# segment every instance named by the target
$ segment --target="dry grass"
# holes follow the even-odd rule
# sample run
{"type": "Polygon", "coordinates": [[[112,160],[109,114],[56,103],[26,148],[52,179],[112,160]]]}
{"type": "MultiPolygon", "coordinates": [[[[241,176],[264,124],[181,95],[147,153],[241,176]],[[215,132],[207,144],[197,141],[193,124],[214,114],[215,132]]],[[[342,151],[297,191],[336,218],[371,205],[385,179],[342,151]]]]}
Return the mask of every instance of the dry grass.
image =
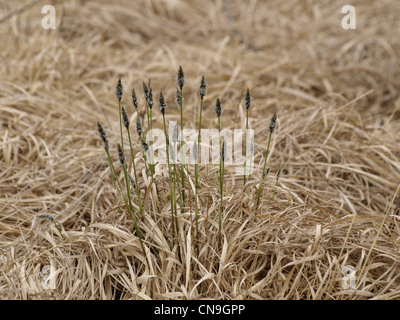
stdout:
{"type": "MultiPolygon", "coordinates": [[[[41,29],[41,2],[1,19],[30,2],[24,1],[2,2],[0,8],[0,36],[2,40],[0,80],[0,299],[7,299],[297,299],[400,299],[400,222],[394,213],[400,179],[399,40],[395,31],[400,29],[400,4],[393,0],[357,2],[357,30],[345,31],[340,26],[342,1],[187,1],[140,1],[114,3],[103,1],[56,1],[57,30],[41,29]],[[226,168],[222,248],[218,250],[218,197],[217,167],[200,168],[199,196],[205,200],[200,213],[200,251],[194,251],[193,207],[188,207],[180,217],[179,242],[173,245],[161,222],[170,218],[168,172],[162,166],[156,175],[156,185],[149,186],[149,177],[143,175],[143,163],[139,160],[141,190],[147,212],[143,224],[147,256],[143,255],[131,221],[118,194],[112,187],[106,157],[96,130],[96,120],[102,122],[114,147],[119,137],[118,104],[115,98],[115,82],[121,76],[126,87],[141,92],[141,82],[150,79],[156,96],[162,90],[170,107],[166,112],[168,120],[178,120],[180,115],[174,99],[175,74],[181,64],[189,83],[185,88],[185,127],[197,126],[199,100],[197,89],[203,73],[209,86],[204,105],[203,128],[217,128],[213,108],[217,95],[224,103],[224,113],[221,119],[223,128],[245,128],[244,93],[249,86],[254,98],[249,121],[255,132],[256,169],[260,170],[265,152],[270,116],[277,111],[278,124],[272,139],[269,163],[271,171],[264,184],[262,205],[259,209],[249,206],[255,195],[260,172],[255,171],[246,193],[242,192],[243,177],[233,177],[226,168]],[[347,265],[357,269],[357,291],[342,288],[342,267],[347,265]],[[40,271],[49,264],[56,274],[56,289],[43,289],[40,271]],[[62,229],[63,238],[50,220],[37,218],[44,214],[52,215],[62,229]],[[273,200],[275,173],[279,166],[283,167],[273,200]],[[158,204],[161,210],[152,210],[158,204]]],[[[154,127],[162,128],[162,114],[155,112],[154,127]]],[[[129,98],[125,96],[122,103],[134,114],[129,98]]]]}

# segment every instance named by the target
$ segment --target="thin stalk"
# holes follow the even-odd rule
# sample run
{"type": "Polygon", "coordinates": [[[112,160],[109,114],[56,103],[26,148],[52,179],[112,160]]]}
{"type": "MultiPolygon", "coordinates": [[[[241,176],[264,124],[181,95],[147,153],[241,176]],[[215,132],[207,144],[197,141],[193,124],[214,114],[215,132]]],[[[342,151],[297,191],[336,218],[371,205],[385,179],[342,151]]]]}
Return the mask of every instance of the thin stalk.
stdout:
{"type": "Polygon", "coordinates": [[[199,121],[198,138],[198,147],[201,151],[201,125],[202,119],[203,103],[203,99],[202,97],[200,104],[200,112],[199,121]]]}
{"type": "Polygon", "coordinates": [[[119,101],[119,112],[120,128],[121,143],[121,147],[124,148],[123,137],[123,132],[122,125],[123,127],[122,120],[122,114],[121,105],[121,101],[119,101]]]}
{"type": "Polygon", "coordinates": [[[199,236],[198,227],[198,147],[195,142],[193,149],[193,152],[195,160],[195,217],[196,235],[196,239],[198,242],[198,234],[199,236]]]}
{"type": "Polygon", "coordinates": [[[173,183],[172,179],[170,163],[169,154],[169,139],[167,133],[165,116],[164,112],[162,112],[163,116],[163,123],[165,136],[166,142],[166,150],[167,156],[168,172],[169,176],[170,192],[171,209],[172,233],[174,236],[175,230],[174,221],[175,217],[174,216],[174,196],[175,190],[176,189],[172,188],[173,183]]]}
{"type": "Polygon", "coordinates": [[[121,143],[121,147],[124,148],[123,139],[123,132],[122,127],[123,123],[122,122],[121,105],[121,101],[123,94],[123,86],[121,80],[121,78],[119,78],[117,83],[116,90],[116,96],[118,100],[119,104],[119,111],[120,129],[121,143]]]}
{"type": "MultiPolygon", "coordinates": [[[[173,166],[174,168],[174,190],[175,192],[178,188],[178,194],[180,194],[180,186],[178,182],[177,181],[177,173],[176,164],[175,162],[173,166]]],[[[176,221],[175,226],[178,232],[178,224],[177,211],[177,207],[176,194],[174,191],[174,203],[175,217],[176,221]]],[[[183,201],[181,197],[181,214],[182,212],[183,204],[182,200],[183,201]]]]}
{"type": "Polygon", "coordinates": [[[133,213],[133,208],[130,193],[130,181],[128,177],[127,169],[123,150],[120,144],[118,144],[118,149],[119,159],[121,164],[123,168],[125,185],[126,187],[126,192],[128,201],[127,206],[128,211],[131,218],[134,223],[135,228],[140,241],[141,246],[145,257],[146,257],[146,251],[145,251],[140,230],[139,230],[136,218],[133,213]]]}
{"type": "MultiPolygon", "coordinates": [[[[151,107],[149,111],[150,119],[150,143],[153,143],[152,132],[153,121],[152,118],[152,109],[151,107]]],[[[151,169],[152,180],[154,181],[155,166],[153,162],[150,167],[151,169]]],[[[150,155],[152,161],[154,160],[152,152],[150,155]]],[[[152,150],[151,148],[150,150],[152,150]]]]}
{"type": "Polygon", "coordinates": [[[279,167],[276,175],[275,186],[272,198],[272,200],[274,200],[276,193],[276,187],[278,183],[279,178],[281,173],[281,167],[279,167]]]}
{"type": "Polygon", "coordinates": [[[182,87],[179,91],[180,97],[180,107],[181,127],[181,178],[182,190],[181,188],[182,194],[182,200],[184,205],[185,199],[185,194],[184,189],[185,191],[184,180],[185,176],[184,175],[184,162],[183,147],[184,143],[183,138],[183,92],[182,87]]]}
{"type": "Polygon", "coordinates": [[[220,165],[219,163],[220,171],[220,196],[221,198],[220,203],[218,223],[219,227],[218,234],[218,244],[220,248],[221,246],[221,239],[222,221],[222,217],[223,197],[223,159],[222,152],[223,154],[221,143],[221,134],[220,136],[221,129],[220,122],[220,118],[218,115],[218,123],[219,139],[220,159],[220,165]]]}
{"type": "MultiPolygon", "coordinates": [[[[251,106],[251,103],[252,97],[251,97],[249,89],[248,88],[245,97],[246,118],[246,123],[245,142],[245,151],[244,170],[244,185],[246,184],[246,180],[247,154],[247,133],[249,125],[248,124],[249,110],[251,106]]],[[[250,173],[249,176],[250,178],[250,173]]]]}
{"type": "Polygon", "coordinates": [[[117,176],[116,173],[109,151],[109,143],[108,141],[106,132],[102,126],[99,122],[97,122],[98,130],[100,137],[104,144],[104,148],[106,152],[108,159],[110,169],[112,176],[114,188],[115,187],[115,181],[117,181],[122,194],[122,189],[117,176]]]}
{"type": "Polygon", "coordinates": [[[219,140],[220,162],[219,166],[220,172],[220,189],[221,201],[220,205],[219,214],[218,240],[219,248],[221,245],[221,239],[222,221],[222,217],[223,195],[223,172],[222,163],[224,160],[224,150],[222,150],[221,143],[221,123],[220,119],[222,111],[222,105],[219,98],[217,98],[216,102],[215,111],[217,115],[218,119],[218,126],[219,140]]]}
{"type": "MultiPolygon", "coordinates": [[[[146,156],[144,151],[142,147],[141,150],[142,148],[142,153],[145,166],[146,176],[148,173],[148,169],[147,165],[146,156]]],[[[139,139],[139,140],[142,146],[143,146],[143,142],[144,140],[141,133],[140,132],[140,135],[138,131],[139,139]]],[[[137,116],[137,123],[139,122],[140,125],[140,115],[138,109],[139,108],[136,108],[137,116]]],[[[141,125],[140,126],[141,128],[141,125]]]]}
{"type": "Polygon", "coordinates": [[[138,235],[141,247],[143,251],[144,256],[146,257],[146,253],[143,242],[142,235],[138,226],[137,221],[132,211],[133,206],[132,205],[130,193],[129,182],[126,165],[127,164],[123,163],[123,168],[125,181],[127,192],[127,196],[129,204],[129,206],[127,206],[131,219],[133,220],[135,229],[138,235]]]}
{"type": "Polygon", "coordinates": [[[253,138],[250,144],[250,155],[251,153],[250,160],[250,165],[249,169],[248,180],[250,181],[252,169],[253,158],[254,154],[254,141],[253,138]]]}
{"type": "Polygon", "coordinates": [[[275,112],[272,118],[271,117],[270,126],[270,131],[267,148],[265,157],[261,181],[260,182],[256,198],[256,204],[258,207],[259,203],[261,194],[263,183],[263,181],[265,177],[266,164],[269,153],[270,145],[272,134],[276,126],[276,119],[277,117],[275,112]]]}
{"type": "Polygon", "coordinates": [[[248,109],[246,109],[246,123],[245,140],[245,151],[244,168],[244,186],[246,183],[246,174],[247,158],[247,138],[248,122],[248,109]]]}
{"type": "Polygon", "coordinates": [[[132,146],[130,133],[129,129],[127,129],[129,142],[131,155],[133,168],[134,169],[135,185],[135,191],[137,196],[140,213],[142,218],[144,217],[143,209],[142,205],[142,201],[141,201],[139,189],[135,163],[133,151],[133,147],[132,146]]]}
{"type": "Polygon", "coordinates": [[[259,205],[260,197],[263,185],[263,181],[265,177],[265,173],[267,160],[269,153],[270,144],[272,135],[272,132],[270,132],[268,142],[266,154],[264,159],[264,163],[263,168],[261,180],[259,184],[259,185],[256,198],[256,203],[257,207],[259,205]]]}

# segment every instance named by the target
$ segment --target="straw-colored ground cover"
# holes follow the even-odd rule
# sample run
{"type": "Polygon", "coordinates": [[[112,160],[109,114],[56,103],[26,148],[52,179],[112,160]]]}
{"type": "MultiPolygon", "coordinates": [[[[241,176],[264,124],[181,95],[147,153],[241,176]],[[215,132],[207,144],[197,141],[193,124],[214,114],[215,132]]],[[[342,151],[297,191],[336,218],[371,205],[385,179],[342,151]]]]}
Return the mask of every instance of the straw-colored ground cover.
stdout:
{"type": "MultiPolygon", "coordinates": [[[[43,1],[3,1],[0,6],[0,299],[396,299],[400,299],[400,222],[395,210],[400,180],[400,75],[399,56],[400,4],[393,0],[356,2],[357,30],[343,30],[341,25],[343,1],[221,1],[66,1],[56,1],[57,27],[54,31],[41,29],[43,1]],[[243,189],[243,178],[232,175],[233,168],[225,167],[222,230],[222,246],[218,247],[218,214],[220,203],[219,166],[199,166],[199,239],[194,238],[194,167],[190,165],[186,192],[191,198],[182,211],[178,210],[179,229],[175,241],[170,231],[171,206],[167,166],[157,166],[154,185],[145,173],[140,146],[132,129],[145,216],[139,222],[147,252],[144,256],[132,221],[119,194],[113,187],[106,155],[97,131],[97,120],[107,129],[111,152],[119,177],[123,177],[115,145],[119,142],[118,102],[115,96],[116,81],[121,77],[126,92],[122,99],[134,127],[135,111],[130,100],[132,87],[138,92],[139,108],[143,114],[142,81],[151,80],[155,101],[161,90],[167,102],[166,119],[180,122],[180,112],[175,100],[176,74],[181,64],[187,81],[184,87],[184,123],[187,128],[197,128],[200,102],[198,87],[203,74],[208,85],[204,103],[202,128],[218,128],[214,108],[217,96],[222,102],[221,127],[245,129],[244,95],[249,87],[253,97],[248,126],[255,130],[255,171],[243,189]],[[264,182],[260,207],[254,205],[268,139],[270,118],[275,111],[278,115],[267,165],[271,169],[264,182]],[[345,268],[355,269],[355,289],[342,282],[345,268]],[[46,270],[54,277],[44,283],[46,270]],[[276,183],[276,173],[280,166],[282,171],[276,183]],[[40,216],[53,216],[53,222],[40,216]]],[[[153,107],[154,127],[163,128],[161,113],[153,107]]]]}

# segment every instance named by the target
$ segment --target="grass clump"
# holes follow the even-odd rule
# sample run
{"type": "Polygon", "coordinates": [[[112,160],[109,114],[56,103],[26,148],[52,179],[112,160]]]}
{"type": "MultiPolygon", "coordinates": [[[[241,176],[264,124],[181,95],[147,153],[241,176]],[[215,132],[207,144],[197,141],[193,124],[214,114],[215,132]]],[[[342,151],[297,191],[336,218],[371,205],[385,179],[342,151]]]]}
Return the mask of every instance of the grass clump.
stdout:
{"type": "MultiPolygon", "coordinates": [[[[185,241],[186,236],[179,235],[187,222],[183,222],[187,217],[187,210],[189,210],[189,216],[194,202],[194,213],[195,235],[197,246],[202,241],[207,241],[204,237],[213,224],[207,225],[214,217],[209,215],[209,209],[206,210],[206,217],[204,217],[204,201],[199,200],[199,186],[201,175],[199,168],[199,150],[201,146],[209,147],[208,142],[203,142],[201,136],[204,98],[206,94],[207,85],[203,75],[199,85],[200,105],[197,140],[193,141],[192,150],[194,162],[194,192],[190,192],[190,183],[185,185],[185,170],[189,182],[192,178],[189,170],[185,168],[184,142],[183,101],[183,87],[185,83],[185,78],[181,65],[178,70],[177,81],[176,100],[179,108],[180,118],[180,140],[177,123],[172,127],[169,121],[169,126],[173,136],[168,136],[166,113],[167,105],[166,100],[162,92],[159,93],[159,107],[162,117],[162,125],[165,141],[168,194],[170,206],[170,218],[168,219],[159,210],[153,199],[153,209],[160,222],[159,229],[164,233],[173,236],[166,241],[172,246],[176,240],[185,241]],[[178,176],[176,147],[178,143],[181,149],[178,164],[180,168],[180,176],[178,176]],[[189,207],[184,205],[187,192],[189,207]],[[180,205],[180,213],[178,216],[178,198],[180,205]],[[202,220],[202,230],[199,229],[202,220]],[[183,223],[180,228],[179,220],[183,223]]],[[[109,151],[109,142],[104,129],[98,122],[98,130],[106,152],[114,187],[118,187],[127,211],[132,220],[144,254],[144,238],[143,233],[146,228],[146,213],[151,209],[147,200],[147,210],[142,200],[140,186],[146,182],[141,182],[136,167],[136,154],[130,132],[130,122],[128,114],[121,102],[123,95],[123,89],[121,79],[119,79],[117,85],[117,96],[119,104],[120,130],[120,143],[117,144],[118,154],[124,176],[122,185],[119,179],[109,151]],[[126,129],[129,145],[130,154],[133,173],[129,172],[124,153],[122,126],[126,129]],[[133,200],[131,189],[134,190],[135,200],[133,200]],[[135,207],[139,207],[139,212],[136,211],[135,207]]],[[[215,109],[218,127],[219,167],[218,189],[220,198],[216,216],[217,224],[217,238],[218,248],[222,247],[222,235],[224,215],[224,183],[225,177],[226,143],[221,134],[221,126],[222,104],[220,98],[216,98],[215,109]]],[[[142,149],[144,163],[148,162],[153,182],[155,182],[155,164],[152,157],[152,144],[148,145],[144,139],[144,133],[140,118],[139,105],[135,90],[132,88],[132,104],[136,111],[136,129],[142,149]]],[[[153,121],[152,108],[154,103],[152,88],[142,81],[146,107],[147,127],[149,131],[150,143],[152,143],[151,132],[153,128],[153,121]]],[[[262,183],[265,176],[266,165],[271,139],[276,123],[276,113],[270,121],[270,134],[268,142],[267,151],[264,161],[263,176],[258,188],[255,203],[258,207],[262,191],[262,183]]],[[[248,114],[251,104],[251,96],[248,88],[245,99],[246,113],[246,132],[248,128],[248,114]]],[[[246,161],[244,167],[244,183],[246,183],[246,161]]],[[[210,199],[212,193],[205,197],[210,199]]],[[[145,194],[149,192],[149,185],[145,194]]],[[[233,184],[230,188],[234,188],[233,184]]]]}

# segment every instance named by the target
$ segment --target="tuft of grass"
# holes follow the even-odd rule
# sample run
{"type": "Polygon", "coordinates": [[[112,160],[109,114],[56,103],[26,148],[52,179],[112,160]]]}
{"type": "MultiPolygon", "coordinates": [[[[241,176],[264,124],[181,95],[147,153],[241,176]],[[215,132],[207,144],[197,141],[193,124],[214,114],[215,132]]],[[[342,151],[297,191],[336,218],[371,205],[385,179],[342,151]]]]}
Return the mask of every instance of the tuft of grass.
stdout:
{"type": "Polygon", "coordinates": [[[124,152],[120,144],[117,145],[118,151],[119,160],[122,166],[124,175],[124,179],[126,188],[126,195],[127,201],[126,206],[129,214],[134,224],[135,229],[140,242],[140,243],[144,256],[146,256],[146,253],[143,242],[143,237],[138,225],[137,220],[134,214],[133,209],[130,192],[130,185],[131,183],[128,177],[127,167],[126,164],[125,159],[124,152]]]}
{"type": "Polygon", "coordinates": [[[130,126],[130,122],[126,111],[124,107],[122,107],[122,112],[123,122],[125,127],[127,131],[129,144],[130,148],[131,157],[132,165],[134,172],[134,181],[136,196],[137,194],[138,204],[139,208],[141,217],[143,218],[144,214],[143,213],[143,208],[139,190],[137,175],[136,171],[135,158],[132,143],[129,127],[130,126]]]}

